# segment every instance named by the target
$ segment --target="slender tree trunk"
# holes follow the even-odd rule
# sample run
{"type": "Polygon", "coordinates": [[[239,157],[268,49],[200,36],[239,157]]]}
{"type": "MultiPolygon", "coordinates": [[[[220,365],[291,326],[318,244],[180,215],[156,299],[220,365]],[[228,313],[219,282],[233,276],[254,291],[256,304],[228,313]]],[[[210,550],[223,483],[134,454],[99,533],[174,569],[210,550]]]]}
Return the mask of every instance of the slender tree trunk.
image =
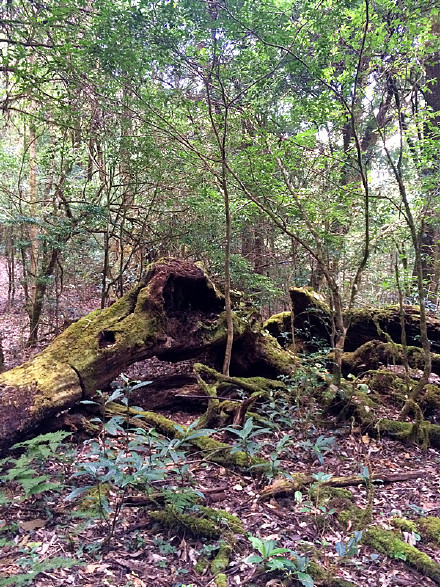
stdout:
{"type": "MultiPolygon", "coordinates": [[[[225,244],[225,262],[224,266],[225,278],[225,307],[226,313],[227,335],[225,354],[223,365],[223,375],[229,376],[229,371],[232,353],[232,349],[234,334],[234,329],[232,315],[231,292],[230,261],[232,232],[229,193],[226,178],[226,176],[223,185],[223,190],[225,210],[226,241],[225,244]]],[[[223,173],[227,173],[225,169],[223,173]]]]}
{"type": "Polygon", "coordinates": [[[30,309],[29,317],[30,319],[30,333],[28,343],[31,346],[35,344],[38,340],[38,331],[49,279],[53,274],[56,263],[58,259],[59,253],[59,249],[52,249],[45,264],[42,269],[40,274],[36,278],[32,305],[30,309]]]}

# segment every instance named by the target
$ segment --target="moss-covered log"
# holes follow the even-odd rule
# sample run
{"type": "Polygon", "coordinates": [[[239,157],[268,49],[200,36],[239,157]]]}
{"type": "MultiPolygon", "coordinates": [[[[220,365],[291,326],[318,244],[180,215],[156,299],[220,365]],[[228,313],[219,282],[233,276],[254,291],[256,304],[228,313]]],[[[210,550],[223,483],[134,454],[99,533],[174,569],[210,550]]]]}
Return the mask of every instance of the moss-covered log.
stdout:
{"type": "MultiPolygon", "coordinates": [[[[169,259],[160,261],[150,266],[144,281],[109,308],[95,311],[73,324],[46,349],[29,362],[0,375],[0,452],[46,419],[88,397],[106,386],[125,369],[135,362],[155,356],[163,360],[176,361],[202,355],[208,356],[214,367],[221,365],[226,338],[223,298],[201,269],[190,262],[169,259]]],[[[262,336],[258,327],[252,326],[234,316],[235,334],[231,374],[273,376],[291,371],[292,360],[270,337],[262,336]]]]}
{"type": "MultiPolygon", "coordinates": [[[[403,364],[403,350],[402,345],[392,342],[383,342],[378,339],[374,339],[365,343],[353,352],[345,352],[343,356],[343,370],[347,373],[352,373],[356,375],[363,372],[371,370],[377,370],[382,366],[403,364]]],[[[408,346],[406,351],[409,365],[411,369],[417,369],[422,370],[424,365],[424,356],[421,348],[414,346],[408,346]]],[[[434,373],[440,373],[440,355],[432,353],[432,365],[434,373]]],[[[410,377],[416,378],[422,375],[410,372],[410,377]]]]}
{"type": "MultiPolygon", "coordinates": [[[[297,491],[308,485],[315,484],[317,480],[310,476],[300,473],[292,475],[290,479],[278,479],[272,484],[264,488],[260,494],[260,499],[266,499],[282,495],[284,496],[293,494],[297,491]]],[[[387,484],[419,478],[425,475],[424,470],[418,471],[405,471],[400,473],[390,474],[385,474],[381,473],[379,479],[373,479],[372,482],[376,484],[387,484]]],[[[333,477],[326,481],[319,484],[320,488],[332,487],[333,488],[341,488],[360,485],[359,484],[365,483],[365,479],[358,475],[354,475],[343,477],[333,477]]]]}
{"type": "MultiPolygon", "coordinates": [[[[294,334],[296,343],[300,342],[305,343],[308,350],[317,350],[322,344],[326,345],[330,345],[331,335],[331,327],[330,310],[322,295],[318,294],[312,290],[305,288],[290,288],[290,294],[294,319],[294,334]]],[[[277,339],[280,344],[284,347],[291,341],[292,335],[291,312],[284,312],[271,317],[267,320],[264,326],[269,333],[277,339]]]]}
{"type": "Polygon", "coordinates": [[[413,546],[404,541],[393,531],[383,529],[377,526],[368,529],[363,533],[362,542],[391,558],[403,558],[408,565],[414,568],[424,576],[431,578],[436,585],[440,585],[440,565],[430,557],[413,546]]]}
{"type": "MultiPolygon", "coordinates": [[[[354,351],[362,345],[374,339],[384,342],[393,341],[401,345],[401,330],[399,309],[396,305],[380,308],[355,308],[350,313],[350,325],[348,329],[345,344],[345,351],[354,351]]],[[[306,344],[308,348],[316,347],[320,341],[330,345],[331,339],[331,327],[330,310],[324,301],[323,296],[305,288],[291,288],[290,293],[294,315],[295,336],[306,344]]],[[[288,340],[291,329],[291,319],[290,312],[285,312],[272,317],[266,322],[265,327],[282,345],[288,340]]],[[[404,306],[407,344],[420,347],[420,316],[418,306],[404,306]]],[[[431,342],[431,348],[434,353],[440,353],[440,318],[434,315],[427,315],[428,335],[431,342]]]]}

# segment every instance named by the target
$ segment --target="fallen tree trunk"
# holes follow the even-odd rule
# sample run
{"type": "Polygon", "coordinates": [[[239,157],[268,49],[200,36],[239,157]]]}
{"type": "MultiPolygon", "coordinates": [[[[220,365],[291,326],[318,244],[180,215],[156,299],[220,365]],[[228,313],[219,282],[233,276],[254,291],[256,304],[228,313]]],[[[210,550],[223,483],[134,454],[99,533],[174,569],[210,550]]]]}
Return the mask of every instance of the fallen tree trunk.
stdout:
{"type": "MultiPolygon", "coordinates": [[[[304,343],[309,350],[315,350],[318,344],[331,345],[331,325],[330,310],[321,296],[310,290],[303,288],[290,288],[290,295],[294,312],[294,322],[295,336],[304,343]]],[[[380,308],[355,308],[350,313],[350,322],[344,347],[344,351],[354,351],[362,345],[374,339],[384,342],[392,341],[401,345],[401,330],[399,309],[396,305],[380,308]]],[[[291,312],[284,312],[270,318],[265,324],[265,328],[284,346],[289,339],[288,335],[291,331],[291,312]]],[[[417,306],[404,305],[407,344],[413,346],[420,347],[420,314],[417,306]]],[[[428,336],[431,342],[431,350],[435,353],[440,353],[440,319],[433,315],[427,315],[428,336]]]]}
{"type": "MultiPolygon", "coordinates": [[[[26,363],[0,375],[0,452],[43,421],[68,408],[106,386],[133,363],[155,356],[162,360],[175,361],[202,356],[216,368],[221,366],[226,340],[226,330],[224,312],[224,299],[200,268],[190,262],[169,259],[151,265],[144,281],[109,308],[95,311],[73,324],[42,352],[26,363]]],[[[234,316],[235,335],[231,368],[232,374],[274,377],[280,373],[289,373],[292,368],[292,359],[271,339],[261,335],[259,329],[234,316]]]]}
{"type": "MultiPolygon", "coordinates": [[[[348,373],[359,374],[369,370],[375,370],[387,365],[402,365],[404,362],[404,350],[401,345],[394,343],[387,343],[375,339],[363,344],[353,352],[346,352],[343,356],[343,372],[348,373]]],[[[406,349],[406,357],[411,370],[409,375],[415,379],[420,379],[421,375],[417,375],[412,371],[416,370],[422,371],[424,364],[424,356],[421,347],[409,346],[406,349]]],[[[440,355],[432,353],[432,369],[436,374],[440,373],[440,355]]],[[[432,382],[437,384],[437,380],[432,382]]]]}
{"type": "MultiPolygon", "coordinates": [[[[270,485],[265,487],[260,493],[259,499],[268,499],[273,497],[290,495],[306,486],[317,482],[313,477],[302,473],[291,475],[291,479],[278,479],[270,485]]],[[[377,478],[372,478],[372,483],[385,485],[419,478],[427,474],[421,469],[416,471],[404,471],[392,474],[379,473],[377,478]]],[[[326,481],[320,483],[320,487],[347,487],[365,484],[365,478],[358,475],[343,477],[333,477],[326,481]]]]}

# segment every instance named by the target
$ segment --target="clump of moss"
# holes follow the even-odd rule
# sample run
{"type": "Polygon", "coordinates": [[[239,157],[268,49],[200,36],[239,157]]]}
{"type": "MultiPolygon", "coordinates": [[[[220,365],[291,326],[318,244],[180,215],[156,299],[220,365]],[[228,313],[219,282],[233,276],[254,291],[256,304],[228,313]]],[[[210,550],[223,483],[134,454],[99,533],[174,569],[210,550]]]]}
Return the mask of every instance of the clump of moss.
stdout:
{"type": "Polygon", "coordinates": [[[211,571],[214,575],[218,575],[222,573],[227,568],[232,550],[232,546],[226,541],[221,541],[219,551],[214,559],[211,564],[211,571]]]}
{"type": "Polygon", "coordinates": [[[149,514],[150,518],[165,527],[184,530],[198,537],[203,536],[211,538],[218,538],[224,534],[238,533],[242,534],[244,532],[241,520],[236,516],[224,510],[219,510],[203,506],[199,506],[196,513],[188,514],[177,512],[170,507],[166,507],[162,510],[152,511],[149,514]]]}
{"type": "Polygon", "coordinates": [[[227,587],[227,578],[225,574],[222,573],[218,575],[217,576],[215,580],[216,587],[227,587]]]}
{"type": "Polygon", "coordinates": [[[317,485],[311,487],[309,491],[309,495],[311,499],[317,502],[317,505],[324,505],[328,504],[331,500],[336,499],[345,499],[350,500],[353,496],[351,491],[345,488],[317,485]]]}
{"type": "Polygon", "coordinates": [[[419,399],[419,404],[424,414],[428,416],[434,414],[440,410],[440,386],[429,384],[425,386],[422,396],[419,399]]]}
{"type": "Polygon", "coordinates": [[[376,526],[365,531],[362,538],[362,542],[370,546],[391,558],[404,558],[407,564],[413,567],[426,576],[432,579],[438,584],[440,584],[440,565],[427,555],[399,538],[393,531],[383,529],[376,526]]]}
{"type": "Polygon", "coordinates": [[[408,441],[413,440],[422,445],[426,445],[426,443],[434,447],[440,447],[440,426],[424,422],[415,428],[413,423],[384,419],[377,421],[376,428],[379,434],[384,433],[397,439],[403,441],[408,441]],[[414,439],[414,433],[417,429],[417,437],[414,439]]]}
{"type": "Polygon", "coordinates": [[[204,516],[208,517],[225,530],[238,534],[243,534],[244,532],[242,521],[235,515],[231,514],[225,510],[221,509],[216,509],[202,506],[198,509],[204,516]]]}
{"type": "Polygon", "coordinates": [[[414,521],[406,519],[407,518],[400,518],[396,517],[391,520],[391,522],[392,526],[403,531],[410,532],[416,532],[418,531],[416,523],[414,521]]]}
{"type": "Polygon", "coordinates": [[[366,393],[358,388],[356,385],[344,383],[340,388],[335,400],[339,405],[339,410],[338,418],[340,421],[347,420],[351,417],[353,417],[364,425],[369,425],[374,426],[376,418],[375,417],[375,410],[377,406],[376,402],[366,393]]]}
{"type": "Polygon", "coordinates": [[[362,509],[354,505],[351,500],[344,498],[336,498],[330,501],[330,505],[334,508],[338,510],[338,520],[340,524],[347,528],[349,527],[353,530],[363,530],[369,522],[371,513],[369,508],[362,509]]]}
{"type": "Polygon", "coordinates": [[[404,397],[408,390],[404,381],[400,375],[386,370],[380,369],[368,372],[368,384],[371,389],[381,395],[389,395],[403,401],[404,397]]]}
{"type": "Polygon", "coordinates": [[[308,566],[307,571],[313,578],[313,579],[326,587],[357,587],[356,584],[341,578],[334,577],[332,572],[325,569],[320,565],[314,561],[310,561],[308,566]]]}
{"type": "Polygon", "coordinates": [[[209,565],[209,560],[205,557],[199,557],[196,564],[194,566],[195,573],[202,574],[205,572],[209,565]]]}
{"type": "Polygon", "coordinates": [[[427,538],[440,544],[440,518],[431,516],[423,518],[419,518],[418,525],[421,533],[427,537],[427,538]]]}
{"type": "Polygon", "coordinates": [[[204,518],[200,518],[194,514],[189,514],[177,513],[169,508],[164,508],[166,509],[149,512],[149,517],[161,526],[191,533],[194,536],[198,537],[219,538],[221,534],[221,531],[214,521],[204,518]]]}

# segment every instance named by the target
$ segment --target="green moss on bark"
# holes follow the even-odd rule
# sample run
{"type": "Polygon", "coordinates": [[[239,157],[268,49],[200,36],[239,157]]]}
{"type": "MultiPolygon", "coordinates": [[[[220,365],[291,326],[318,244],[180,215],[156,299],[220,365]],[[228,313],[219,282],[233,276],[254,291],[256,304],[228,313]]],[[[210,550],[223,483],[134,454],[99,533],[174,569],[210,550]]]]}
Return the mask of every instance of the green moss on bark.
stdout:
{"type": "Polygon", "coordinates": [[[378,434],[386,433],[388,435],[402,441],[409,441],[413,440],[422,445],[426,445],[426,443],[433,447],[440,447],[440,426],[432,424],[426,421],[422,423],[415,429],[414,424],[408,422],[404,422],[385,419],[382,419],[377,422],[376,427],[378,434]],[[414,437],[414,433],[417,432],[415,439],[414,437]]]}
{"type": "Polygon", "coordinates": [[[307,571],[318,584],[324,587],[358,587],[356,584],[341,578],[335,577],[333,573],[324,568],[320,565],[314,561],[310,561],[308,566],[307,571]]]}
{"type": "Polygon", "coordinates": [[[232,546],[228,543],[224,541],[221,541],[219,551],[214,559],[211,564],[211,571],[213,575],[217,575],[225,571],[229,563],[230,557],[232,550],[232,546]]]}
{"type": "Polygon", "coordinates": [[[418,527],[421,534],[426,537],[430,540],[440,544],[440,519],[437,517],[430,516],[423,518],[418,519],[418,527]]]}
{"type": "Polygon", "coordinates": [[[392,526],[403,531],[410,532],[416,532],[418,531],[416,523],[414,521],[406,519],[407,518],[399,518],[395,517],[391,521],[392,526]]]}
{"type": "Polygon", "coordinates": [[[150,518],[162,526],[182,531],[190,532],[194,536],[199,537],[218,538],[226,534],[237,533],[243,534],[243,529],[242,524],[238,517],[231,514],[223,510],[218,510],[206,507],[199,507],[196,513],[190,514],[176,512],[171,507],[166,507],[162,510],[154,511],[149,512],[150,518]]]}
{"type": "Polygon", "coordinates": [[[407,564],[417,570],[422,574],[430,578],[438,585],[440,585],[440,565],[427,555],[399,538],[393,531],[383,529],[376,526],[365,530],[361,541],[391,558],[398,558],[403,555],[407,564]]]}

